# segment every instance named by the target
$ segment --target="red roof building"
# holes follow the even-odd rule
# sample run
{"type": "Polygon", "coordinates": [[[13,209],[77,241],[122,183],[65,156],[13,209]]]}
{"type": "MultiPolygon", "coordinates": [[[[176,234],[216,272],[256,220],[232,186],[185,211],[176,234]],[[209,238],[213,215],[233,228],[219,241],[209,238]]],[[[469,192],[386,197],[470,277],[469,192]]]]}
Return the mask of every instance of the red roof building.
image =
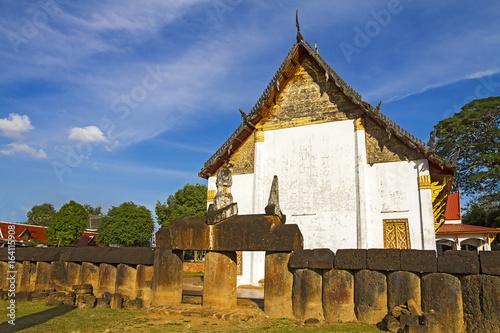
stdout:
{"type": "Polygon", "coordinates": [[[500,229],[478,226],[462,224],[462,219],[460,199],[460,192],[449,194],[445,214],[445,222],[436,233],[437,252],[440,253],[451,249],[460,250],[490,251],[492,242],[500,231],[500,229]]]}
{"type": "MultiPolygon", "coordinates": [[[[47,242],[47,238],[46,233],[47,227],[19,223],[3,222],[0,221],[0,243],[4,244],[7,240],[14,229],[13,235],[18,245],[25,245],[30,242],[35,241],[42,243],[47,242]]],[[[82,246],[99,246],[97,243],[97,233],[84,231],[81,238],[73,246],[81,247],[82,246]]]]}

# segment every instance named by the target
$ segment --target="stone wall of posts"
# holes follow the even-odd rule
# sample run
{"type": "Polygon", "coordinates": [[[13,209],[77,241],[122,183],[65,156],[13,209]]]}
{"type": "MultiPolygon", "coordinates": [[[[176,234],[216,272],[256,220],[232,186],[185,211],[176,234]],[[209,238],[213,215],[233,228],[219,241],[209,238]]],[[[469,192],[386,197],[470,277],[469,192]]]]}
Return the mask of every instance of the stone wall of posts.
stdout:
{"type": "MultiPolygon", "coordinates": [[[[16,292],[31,292],[51,290],[60,291],[71,291],[73,286],[77,285],[88,284],[92,285],[94,295],[101,298],[105,292],[121,294],[125,299],[141,299],[144,307],[153,303],[154,260],[160,250],[153,248],[101,248],[95,247],[73,248],[51,248],[17,247],[15,251],[16,292]]],[[[7,272],[11,271],[8,262],[7,248],[0,248],[0,290],[8,290],[7,272]]],[[[173,251],[167,251],[165,255],[171,254],[173,251]]]]}
{"type": "Polygon", "coordinates": [[[448,251],[439,256],[433,251],[385,249],[367,249],[339,250],[334,254],[330,249],[317,249],[313,250],[298,250],[291,253],[267,252],[266,260],[265,297],[274,296],[270,299],[265,299],[265,310],[268,315],[278,317],[288,316],[303,320],[314,318],[331,322],[347,322],[356,321],[367,324],[384,325],[386,318],[397,306],[407,304],[410,299],[413,305],[421,311],[420,315],[406,316],[406,320],[415,321],[414,326],[421,326],[422,332],[500,332],[500,252],[488,252],[448,251]],[[269,270],[268,266],[282,269],[269,270]]]}

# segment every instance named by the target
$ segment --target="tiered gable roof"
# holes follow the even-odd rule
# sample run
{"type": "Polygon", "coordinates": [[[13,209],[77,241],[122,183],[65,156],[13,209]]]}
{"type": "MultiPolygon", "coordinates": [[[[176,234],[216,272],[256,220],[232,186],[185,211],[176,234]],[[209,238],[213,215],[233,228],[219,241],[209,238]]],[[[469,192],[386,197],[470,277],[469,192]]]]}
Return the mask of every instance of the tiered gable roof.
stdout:
{"type": "Polygon", "coordinates": [[[435,166],[442,170],[453,173],[454,167],[452,163],[435,155],[433,151],[427,147],[425,143],[402,128],[380,111],[380,106],[374,107],[369,103],[362,100],[361,96],[340,77],[307,41],[300,40],[294,44],[265,90],[247,116],[240,125],[226,141],[206,163],[198,175],[203,178],[207,178],[215,174],[220,167],[227,161],[255,130],[256,125],[264,118],[268,111],[275,103],[279,94],[287,84],[295,68],[305,56],[314,61],[318,67],[324,71],[326,81],[333,82],[350,101],[359,107],[368,118],[391,136],[403,143],[408,147],[426,158],[435,166]]]}

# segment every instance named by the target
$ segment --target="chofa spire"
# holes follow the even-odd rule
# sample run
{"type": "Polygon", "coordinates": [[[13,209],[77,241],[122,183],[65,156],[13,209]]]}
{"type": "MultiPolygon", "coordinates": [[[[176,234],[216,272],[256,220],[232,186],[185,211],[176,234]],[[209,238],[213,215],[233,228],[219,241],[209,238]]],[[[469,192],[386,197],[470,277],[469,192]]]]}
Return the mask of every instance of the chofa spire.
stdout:
{"type": "Polygon", "coordinates": [[[297,43],[301,43],[299,42],[303,41],[303,38],[300,31],[300,27],[298,17],[298,8],[296,11],[296,19],[297,35],[297,43]]]}

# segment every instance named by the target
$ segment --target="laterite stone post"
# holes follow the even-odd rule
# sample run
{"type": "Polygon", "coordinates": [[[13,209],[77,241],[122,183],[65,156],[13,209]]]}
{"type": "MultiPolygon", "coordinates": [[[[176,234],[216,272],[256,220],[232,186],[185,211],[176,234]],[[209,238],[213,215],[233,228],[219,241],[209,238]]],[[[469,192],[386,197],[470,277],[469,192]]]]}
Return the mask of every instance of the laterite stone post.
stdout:
{"type": "Polygon", "coordinates": [[[82,266],[80,263],[72,262],[68,262],[67,267],[66,289],[66,291],[73,291],[72,286],[75,285],[79,285],[81,282],[81,274],[82,266]]]}
{"type": "Polygon", "coordinates": [[[87,262],[83,262],[81,268],[81,284],[91,284],[91,285],[96,287],[98,286],[99,276],[99,266],[93,263],[87,262]]]}
{"type": "Polygon", "coordinates": [[[153,287],[154,291],[153,306],[174,305],[180,305],[182,301],[182,275],[183,271],[182,258],[182,251],[173,251],[159,248],[155,254],[154,267],[154,274],[153,287]]]}
{"type": "Polygon", "coordinates": [[[325,317],[323,315],[322,292],[322,274],[321,270],[308,268],[306,269],[296,269],[293,274],[293,289],[292,293],[293,309],[293,313],[296,318],[301,320],[313,318],[321,320],[325,317]]]}
{"type": "Polygon", "coordinates": [[[203,307],[208,308],[220,308],[231,309],[236,307],[237,303],[237,261],[236,252],[234,251],[220,252],[210,251],[206,253],[205,262],[204,288],[203,293],[203,307]]]}
{"type": "Polygon", "coordinates": [[[153,297],[153,285],[154,267],[152,266],[141,265],[139,264],[136,268],[137,273],[136,284],[136,292],[137,296],[143,300],[143,307],[148,307],[151,305],[153,297]]]}
{"type": "Polygon", "coordinates": [[[132,266],[124,264],[118,264],[116,272],[116,293],[119,293],[130,298],[136,298],[136,268],[132,266]]]}
{"type": "Polygon", "coordinates": [[[356,321],[356,317],[354,309],[354,276],[351,272],[344,270],[330,269],[332,270],[325,270],[323,274],[323,307],[325,320],[329,322],[352,322],[356,321]]]}
{"type": "Polygon", "coordinates": [[[384,273],[376,271],[364,270],[360,270],[355,273],[355,312],[358,320],[362,323],[372,325],[376,324],[382,320],[388,312],[387,303],[387,279],[384,273]]]}
{"type": "Polygon", "coordinates": [[[37,261],[36,265],[36,269],[35,282],[34,290],[37,291],[43,291],[47,290],[50,286],[50,276],[51,266],[50,262],[37,261]]]}
{"type": "Polygon", "coordinates": [[[293,317],[292,308],[292,299],[293,273],[289,270],[288,265],[290,254],[289,252],[267,252],[265,259],[264,306],[264,310],[267,316],[274,318],[289,318],[293,317]]]}
{"type": "Polygon", "coordinates": [[[105,292],[109,292],[111,294],[115,293],[116,275],[117,268],[115,265],[104,263],[99,264],[99,271],[98,284],[96,289],[93,293],[100,298],[105,292]]]}

